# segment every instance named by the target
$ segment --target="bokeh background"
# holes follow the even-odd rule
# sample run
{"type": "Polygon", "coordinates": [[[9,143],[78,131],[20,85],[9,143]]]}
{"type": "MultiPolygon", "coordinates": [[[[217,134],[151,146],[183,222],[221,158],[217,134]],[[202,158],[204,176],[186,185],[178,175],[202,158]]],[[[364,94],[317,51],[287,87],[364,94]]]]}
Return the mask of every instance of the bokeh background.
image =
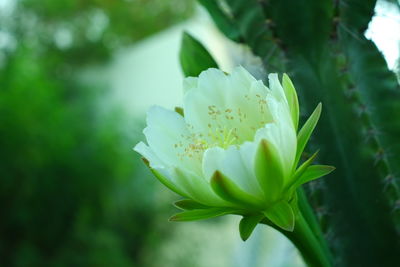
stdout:
{"type": "MultiPolygon", "coordinates": [[[[298,253],[286,239],[270,228],[258,226],[251,238],[244,243],[240,240],[237,228],[240,217],[228,216],[206,221],[186,223],[170,223],[166,219],[177,210],[170,204],[178,197],[166,189],[153,178],[132,148],[138,141],[143,140],[142,130],[145,125],[145,111],[154,104],[170,108],[180,105],[182,75],[178,59],[181,35],[186,30],[203,42],[226,72],[239,63],[248,68],[257,76],[265,75],[258,59],[251,55],[246,47],[235,45],[223,37],[214,26],[206,13],[192,0],[0,0],[0,266],[116,266],[187,267],[304,266],[298,253]]],[[[400,12],[394,4],[378,1],[375,16],[366,33],[384,53],[389,67],[398,73],[400,12]]]]}

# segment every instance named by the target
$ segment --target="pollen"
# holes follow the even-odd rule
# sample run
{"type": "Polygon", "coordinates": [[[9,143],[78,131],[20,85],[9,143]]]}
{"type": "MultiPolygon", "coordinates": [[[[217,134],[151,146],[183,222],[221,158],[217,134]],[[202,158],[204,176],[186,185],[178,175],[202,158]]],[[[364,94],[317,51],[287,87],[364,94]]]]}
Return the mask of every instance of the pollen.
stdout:
{"type": "Polygon", "coordinates": [[[265,126],[266,123],[273,121],[268,116],[269,112],[265,96],[260,94],[249,94],[243,95],[243,107],[228,107],[230,106],[221,107],[214,105],[207,106],[206,115],[208,119],[206,126],[206,130],[195,129],[194,125],[186,125],[190,133],[182,136],[181,143],[173,145],[177,151],[178,155],[181,159],[188,158],[198,158],[200,161],[204,153],[208,148],[218,147],[225,149],[231,146],[239,147],[244,141],[252,141],[257,130],[265,126]]]}

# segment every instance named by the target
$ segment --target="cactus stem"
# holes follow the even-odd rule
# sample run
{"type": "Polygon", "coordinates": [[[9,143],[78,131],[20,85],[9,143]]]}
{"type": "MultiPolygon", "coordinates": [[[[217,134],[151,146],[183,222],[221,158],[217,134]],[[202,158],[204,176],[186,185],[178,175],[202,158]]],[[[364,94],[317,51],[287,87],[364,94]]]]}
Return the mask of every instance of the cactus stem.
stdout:
{"type": "Polygon", "coordinates": [[[365,40],[360,38],[357,33],[354,32],[343,23],[339,23],[339,26],[348,33],[356,40],[360,42],[365,43],[365,40]]]}
{"type": "Polygon", "coordinates": [[[368,106],[364,104],[361,103],[361,105],[360,103],[357,109],[358,116],[360,117],[365,114],[367,115],[370,114],[370,110],[368,106]]]}
{"type": "Polygon", "coordinates": [[[382,181],[384,185],[384,191],[387,191],[390,186],[396,186],[396,181],[400,180],[399,179],[399,177],[397,177],[394,175],[392,174],[387,175],[382,181]]]}
{"type": "Polygon", "coordinates": [[[266,25],[269,27],[275,27],[276,26],[274,22],[273,23],[272,19],[268,18],[265,20],[266,25]]]}
{"type": "Polygon", "coordinates": [[[377,150],[374,156],[375,157],[374,164],[375,165],[376,165],[380,162],[384,160],[385,156],[385,152],[383,148],[379,148],[378,151],[377,150]]]}
{"type": "Polygon", "coordinates": [[[310,181],[312,182],[308,183],[310,190],[311,195],[313,195],[321,190],[323,190],[325,188],[324,184],[320,181],[314,180],[316,181],[310,181]]]}
{"type": "Polygon", "coordinates": [[[365,138],[364,142],[367,143],[371,141],[372,142],[376,142],[377,139],[380,134],[381,136],[381,132],[379,130],[372,126],[371,126],[364,131],[365,138]]]}
{"type": "Polygon", "coordinates": [[[400,199],[399,199],[395,201],[392,211],[394,213],[400,210],[400,199]]]}
{"type": "Polygon", "coordinates": [[[317,207],[315,210],[318,217],[321,218],[325,216],[330,215],[330,212],[328,210],[325,206],[319,206],[321,207],[317,207]]]}

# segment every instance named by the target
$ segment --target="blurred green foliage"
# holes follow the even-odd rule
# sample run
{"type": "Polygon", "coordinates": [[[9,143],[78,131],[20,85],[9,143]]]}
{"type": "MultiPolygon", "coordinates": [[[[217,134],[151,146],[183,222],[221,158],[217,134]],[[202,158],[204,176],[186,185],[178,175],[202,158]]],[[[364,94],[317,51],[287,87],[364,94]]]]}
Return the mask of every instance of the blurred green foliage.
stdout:
{"type": "Polygon", "coordinates": [[[69,59],[70,63],[77,63],[82,64],[81,55],[85,57],[84,63],[105,59],[110,56],[111,52],[122,45],[129,44],[161,30],[188,17],[194,10],[194,1],[164,0],[58,0],[22,0],[18,8],[18,15],[13,19],[13,25],[16,19],[23,28],[18,30],[20,34],[27,35],[32,38],[32,32],[38,34],[33,38],[38,38],[42,44],[46,44],[48,49],[62,50],[69,59]]]}
{"type": "Polygon", "coordinates": [[[155,222],[154,213],[158,212],[154,202],[154,179],[149,179],[130,148],[137,142],[141,122],[128,123],[122,112],[113,107],[105,108],[99,105],[105,93],[104,86],[96,82],[82,82],[79,77],[84,67],[103,62],[120,46],[128,45],[187,17],[192,12],[192,2],[154,0],[150,1],[63,0],[59,1],[26,0],[19,2],[9,14],[0,12],[0,32],[7,41],[2,43],[0,49],[0,222],[0,266],[140,266],[140,251],[147,239],[153,239],[149,232],[155,222]]]}

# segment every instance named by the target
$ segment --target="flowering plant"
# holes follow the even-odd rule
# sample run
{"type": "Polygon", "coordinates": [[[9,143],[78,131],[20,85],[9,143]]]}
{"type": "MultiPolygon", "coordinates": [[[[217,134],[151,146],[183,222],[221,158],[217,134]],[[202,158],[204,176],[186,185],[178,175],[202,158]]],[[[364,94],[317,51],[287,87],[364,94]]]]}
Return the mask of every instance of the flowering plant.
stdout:
{"type": "Polygon", "coordinates": [[[293,231],[298,211],[296,189],[303,184],[327,174],[333,170],[332,166],[318,165],[311,165],[316,153],[299,166],[300,157],[321,113],[320,103],[298,133],[299,107],[296,91],[289,77],[284,73],[281,84],[277,74],[269,74],[269,88],[264,85],[262,81],[257,80],[242,67],[236,67],[230,75],[212,68],[202,72],[198,78],[188,77],[183,81],[184,92],[183,109],[169,110],[156,106],[149,110],[147,116],[147,126],[144,131],[147,143],[140,142],[134,149],[141,154],[156,177],[171,190],[185,198],[174,204],[184,211],[171,217],[171,221],[185,221],[209,218],[229,214],[236,214],[244,216],[239,227],[243,239],[247,239],[256,225],[262,221],[287,231],[293,231]]]}

